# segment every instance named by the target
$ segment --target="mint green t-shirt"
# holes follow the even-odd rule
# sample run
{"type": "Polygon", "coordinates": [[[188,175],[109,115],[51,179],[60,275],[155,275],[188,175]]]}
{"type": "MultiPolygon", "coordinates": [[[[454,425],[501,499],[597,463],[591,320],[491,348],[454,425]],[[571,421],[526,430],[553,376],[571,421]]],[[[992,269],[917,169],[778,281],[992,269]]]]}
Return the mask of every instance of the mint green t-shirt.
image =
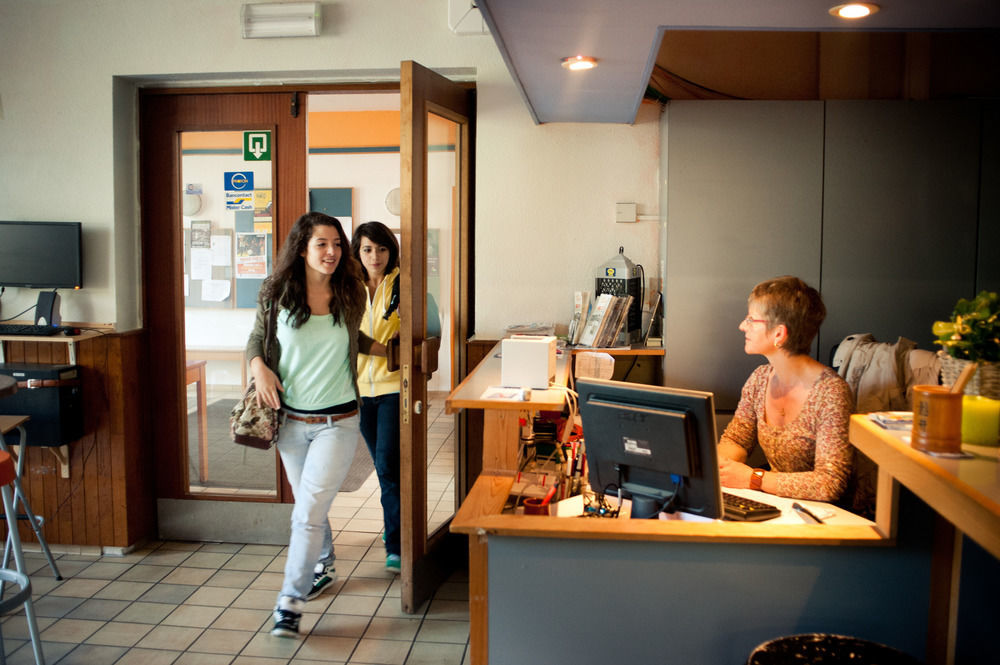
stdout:
{"type": "Polygon", "coordinates": [[[313,315],[299,328],[292,328],[288,322],[288,310],[281,309],[277,318],[276,335],[280,345],[279,375],[284,389],[282,400],[286,406],[294,410],[315,411],[356,400],[356,396],[349,359],[350,355],[348,333],[342,323],[332,324],[332,315],[319,316],[313,315]]]}

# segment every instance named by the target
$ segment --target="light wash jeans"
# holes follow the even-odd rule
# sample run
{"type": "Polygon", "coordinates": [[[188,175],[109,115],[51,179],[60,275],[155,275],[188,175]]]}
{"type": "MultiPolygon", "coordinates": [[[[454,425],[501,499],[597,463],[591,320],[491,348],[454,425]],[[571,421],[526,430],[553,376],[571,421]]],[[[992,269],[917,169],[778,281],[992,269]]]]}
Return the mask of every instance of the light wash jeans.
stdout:
{"type": "Polygon", "coordinates": [[[291,532],[282,587],[278,597],[287,596],[303,601],[312,587],[316,562],[332,563],[334,558],[328,514],[332,503],[350,468],[358,441],[360,417],[356,415],[331,422],[310,424],[283,417],[277,447],[295,498],[291,519],[291,532]]]}

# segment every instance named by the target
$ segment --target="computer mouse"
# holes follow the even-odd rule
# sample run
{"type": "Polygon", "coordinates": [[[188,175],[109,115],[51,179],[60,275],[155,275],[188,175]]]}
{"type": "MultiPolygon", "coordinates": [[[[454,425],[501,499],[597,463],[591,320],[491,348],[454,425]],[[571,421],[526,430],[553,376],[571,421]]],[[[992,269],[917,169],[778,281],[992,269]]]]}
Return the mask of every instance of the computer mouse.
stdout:
{"type": "Polygon", "coordinates": [[[74,336],[80,334],[80,328],[74,328],[64,327],[62,330],[62,334],[65,336],[74,336]]]}

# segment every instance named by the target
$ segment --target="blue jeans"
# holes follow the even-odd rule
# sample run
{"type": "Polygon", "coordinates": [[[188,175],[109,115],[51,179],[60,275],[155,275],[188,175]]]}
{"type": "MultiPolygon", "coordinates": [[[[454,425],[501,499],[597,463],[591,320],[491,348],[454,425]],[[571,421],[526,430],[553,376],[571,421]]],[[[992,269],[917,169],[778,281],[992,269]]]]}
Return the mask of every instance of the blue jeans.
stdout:
{"type": "Polygon", "coordinates": [[[379,396],[362,398],[360,429],[373,460],[381,491],[381,504],[383,509],[386,553],[400,555],[400,505],[400,445],[399,412],[400,396],[398,392],[379,396]]]}
{"type": "Polygon", "coordinates": [[[283,582],[280,595],[304,600],[313,584],[316,561],[331,564],[334,558],[328,514],[332,503],[351,466],[357,444],[360,417],[356,414],[350,417],[312,425],[283,417],[277,447],[295,498],[291,519],[291,531],[283,582]]]}

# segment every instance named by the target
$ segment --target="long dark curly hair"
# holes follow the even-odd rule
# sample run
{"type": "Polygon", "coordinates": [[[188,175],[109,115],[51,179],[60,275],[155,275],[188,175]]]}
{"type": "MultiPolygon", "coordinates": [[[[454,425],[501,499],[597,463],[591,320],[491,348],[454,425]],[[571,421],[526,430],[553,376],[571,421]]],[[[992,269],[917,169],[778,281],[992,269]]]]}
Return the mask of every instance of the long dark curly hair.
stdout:
{"type": "Polygon", "coordinates": [[[352,257],[348,240],[339,220],[323,213],[310,212],[303,215],[296,221],[280,251],[272,274],[263,282],[259,295],[261,303],[272,302],[289,311],[289,324],[298,329],[312,315],[307,300],[305,270],[305,260],[301,255],[305,251],[316,226],[330,226],[339,234],[342,251],[338,265],[330,280],[332,294],[329,305],[334,324],[360,319],[364,314],[366,294],[360,264],[352,257]]]}

